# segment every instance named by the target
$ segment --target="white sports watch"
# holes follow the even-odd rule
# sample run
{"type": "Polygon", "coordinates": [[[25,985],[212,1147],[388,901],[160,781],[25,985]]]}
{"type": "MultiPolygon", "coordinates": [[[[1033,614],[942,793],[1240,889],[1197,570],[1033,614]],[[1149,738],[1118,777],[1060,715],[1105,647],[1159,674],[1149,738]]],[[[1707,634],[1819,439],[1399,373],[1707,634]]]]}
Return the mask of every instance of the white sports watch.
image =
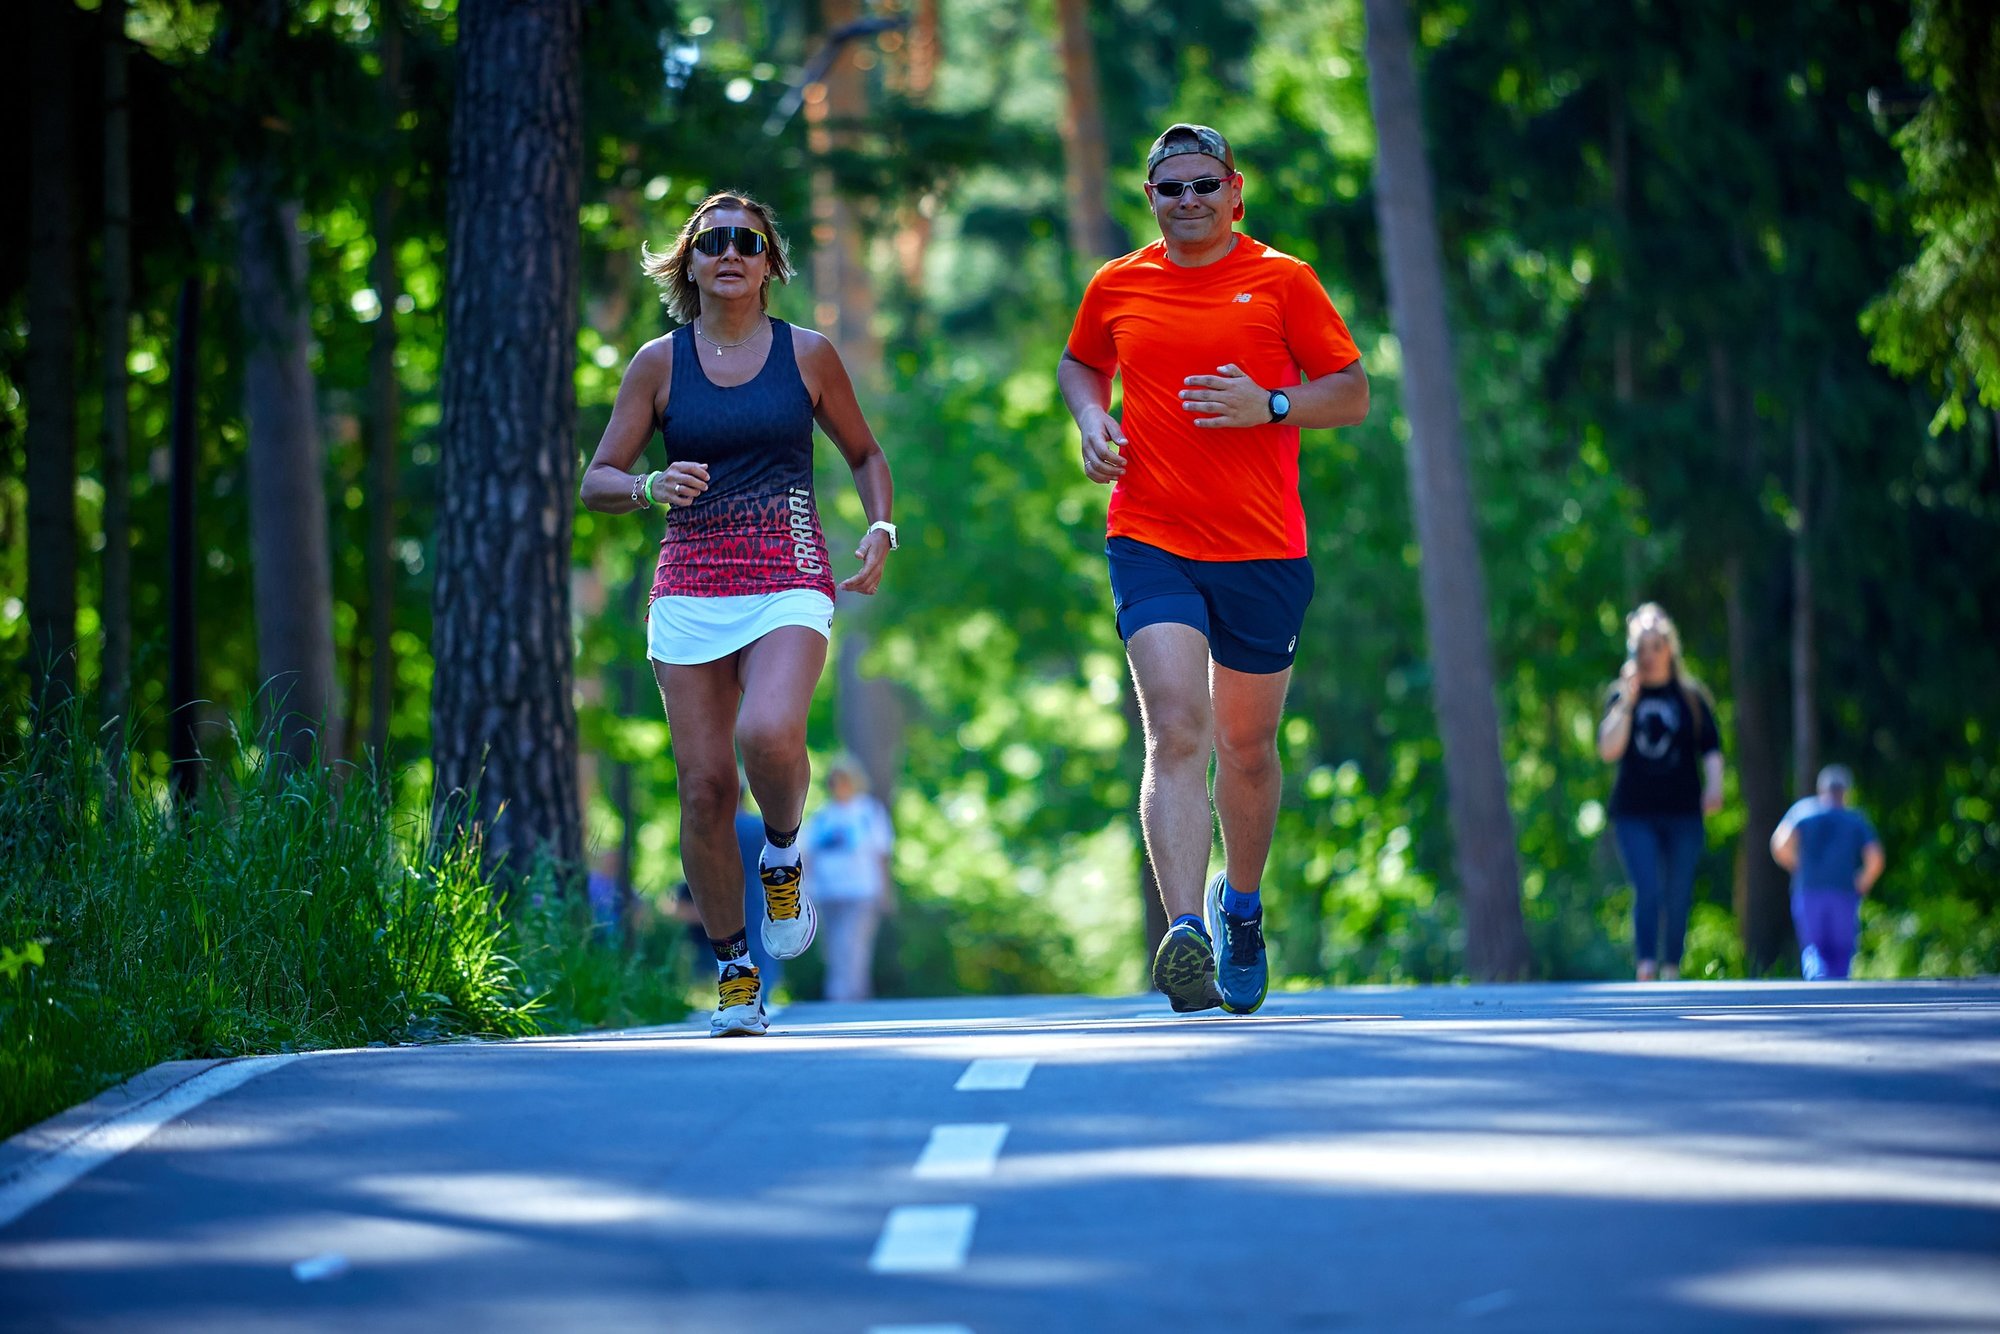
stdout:
{"type": "Polygon", "coordinates": [[[884,520],[877,520],[870,524],[867,532],[881,531],[887,534],[891,551],[898,549],[898,530],[894,523],[884,520]]]}

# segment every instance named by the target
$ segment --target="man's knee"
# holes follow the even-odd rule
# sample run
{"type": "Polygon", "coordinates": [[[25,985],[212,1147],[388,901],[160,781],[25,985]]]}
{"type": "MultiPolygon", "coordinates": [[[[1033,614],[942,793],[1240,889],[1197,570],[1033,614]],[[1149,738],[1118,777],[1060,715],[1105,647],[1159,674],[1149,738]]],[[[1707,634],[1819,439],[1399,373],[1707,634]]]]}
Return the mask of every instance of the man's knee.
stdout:
{"type": "Polygon", "coordinates": [[[1238,725],[1217,727],[1216,744],[1218,764],[1245,778],[1254,779],[1266,778],[1279,771],[1280,764],[1274,728],[1238,725]]]}
{"type": "Polygon", "coordinates": [[[1213,739],[1212,721],[1204,701],[1200,704],[1156,701],[1145,716],[1147,756],[1155,764],[1175,765],[1198,761],[1204,764],[1213,739]]]}

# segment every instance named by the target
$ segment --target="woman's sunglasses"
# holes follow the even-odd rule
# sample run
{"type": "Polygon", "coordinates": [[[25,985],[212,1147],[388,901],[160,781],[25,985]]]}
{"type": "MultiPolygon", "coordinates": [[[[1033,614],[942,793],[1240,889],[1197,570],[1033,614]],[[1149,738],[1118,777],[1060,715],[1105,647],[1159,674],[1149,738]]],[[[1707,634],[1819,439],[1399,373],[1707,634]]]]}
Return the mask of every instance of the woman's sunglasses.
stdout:
{"type": "Polygon", "coordinates": [[[1205,196],[1215,194],[1230,179],[1208,176],[1189,181],[1167,180],[1149,183],[1149,188],[1161,196],[1170,199],[1179,199],[1189,187],[1198,195],[1205,196]]]}
{"type": "Polygon", "coordinates": [[[733,243],[739,256],[750,256],[764,253],[769,242],[764,233],[754,228],[742,226],[719,226],[705,229],[695,235],[692,242],[695,249],[706,255],[719,258],[733,243]]]}

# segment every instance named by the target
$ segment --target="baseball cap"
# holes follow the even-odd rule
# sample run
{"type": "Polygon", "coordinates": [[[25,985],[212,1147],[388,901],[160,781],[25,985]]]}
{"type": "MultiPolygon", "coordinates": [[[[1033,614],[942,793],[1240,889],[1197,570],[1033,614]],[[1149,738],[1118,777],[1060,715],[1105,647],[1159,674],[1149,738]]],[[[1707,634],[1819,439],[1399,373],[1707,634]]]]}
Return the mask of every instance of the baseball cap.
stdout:
{"type": "Polygon", "coordinates": [[[1821,769],[1817,777],[1817,788],[1828,790],[1835,789],[1844,790],[1851,790],[1853,786],[1853,775],[1845,765],[1833,764],[1821,769]]]}
{"type": "Polygon", "coordinates": [[[1161,161],[1173,156],[1191,153],[1207,155],[1222,161],[1230,172],[1234,172],[1233,154],[1226,139],[1212,127],[1189,123],[1176,123],[1163,132],[1153,143],[1147,158],[1148,179],[1161,161]]]}

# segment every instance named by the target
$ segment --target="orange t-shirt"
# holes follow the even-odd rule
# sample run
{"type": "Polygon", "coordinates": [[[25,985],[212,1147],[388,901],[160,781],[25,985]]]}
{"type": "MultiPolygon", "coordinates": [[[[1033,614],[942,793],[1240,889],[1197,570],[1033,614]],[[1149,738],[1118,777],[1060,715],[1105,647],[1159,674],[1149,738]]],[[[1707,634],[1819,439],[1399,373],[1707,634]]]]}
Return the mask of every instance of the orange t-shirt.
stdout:
{"type": "Polygon", "coordinates": [[[1300,429],[1284,423],[1238,428],[1200,428],[1178,399],[1186,378],[1233,363],[1268,391],[1338,372],[1358,359],[1356,344],[1309,264],[1239,233],[1232,251],[1214,264],[1191,268],[1172,263],[1161,240],[1102,266],[1087,287],[1068,341],[1069,355],[1107,375],[1122,375],[1126,471],[1112,489],[1108,530],[1195,560],[1295,559],[1307,553],[1304,515],[1298,492],[1300,429]]]}

